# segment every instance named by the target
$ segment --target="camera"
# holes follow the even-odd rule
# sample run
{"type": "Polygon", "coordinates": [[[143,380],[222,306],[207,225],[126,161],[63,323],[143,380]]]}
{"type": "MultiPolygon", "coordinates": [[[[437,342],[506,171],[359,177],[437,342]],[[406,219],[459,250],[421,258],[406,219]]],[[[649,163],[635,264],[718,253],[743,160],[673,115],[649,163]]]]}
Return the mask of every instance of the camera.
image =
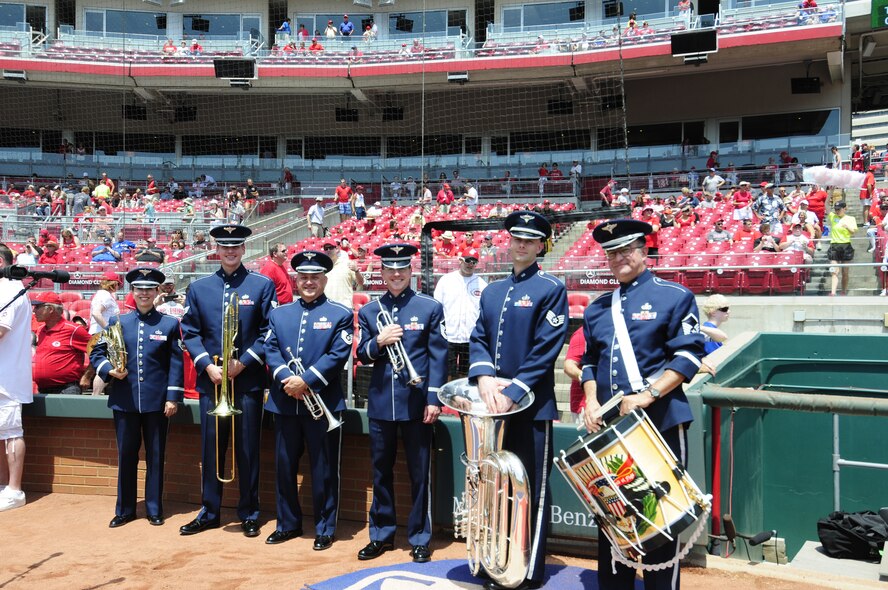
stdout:
{"type": "Polygon", "coordinates": [[[168,294],[164,295],[164,301],[167,302],[174,301],[178,300],[179,295],[175,294],[168,294]]]}

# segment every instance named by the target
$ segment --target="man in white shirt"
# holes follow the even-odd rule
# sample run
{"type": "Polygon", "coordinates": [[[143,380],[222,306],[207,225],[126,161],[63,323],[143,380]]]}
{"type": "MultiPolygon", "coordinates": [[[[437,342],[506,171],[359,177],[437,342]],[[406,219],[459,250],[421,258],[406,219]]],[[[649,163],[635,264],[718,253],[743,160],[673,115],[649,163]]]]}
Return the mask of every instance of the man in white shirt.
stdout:
{"type": "Polygon", "coordinates": [[[324,216],[323,197],[316,197],[316,203],[310,207],[307,213],[307,217],[311,228],[311,233],[313,237],[320,238],[324,237],[324,216]]]}
{"type": "Polygon", "coordinates": [[[327,239],[323,245],[323,252],[332,259],[334,266],[326,275],[327,279],[327,285],[324,292],[327,298],[343,305],[349,309],[353,309],[353,292],[363,288],[364,278],[362,273],[358,272],[357,263],[346,256],[341,255],[340,243],[333,239],[327,239]]]}
{"type": "Polygon", "coordinates": [[[465,180],[466,192],[463,196],[464,203],[467,208],[469,214],[474,218],[477,214],[477,209],[479,197],[477,190],[471,180],[465,180]]]}
{"type": "MultiPolygon", "coordinates": [[[[0,309],[8,305],[0,314],[0,511],[10,510],[24,505],[26,501],[21,485],[25,453],[21,412],[22,404],[32,402],[31,316],[32,310],[30,300],[24,295],[13,302],[13,298],[23,289],[22,281],[0,278],[0,309]]],[[[13,264],[13,252],[4,244],[0,244],[0,270],[13,264]]]]}
{"type": "Polygon", "coordinates": [[[574,196],[579,198],[580,194],[582,173],[583,169],[581,164],[575,159],[569,173],[573,189],[574,196]]]}
{"type": "Polygon", "coordinates": [[[478,259],[478,252],[472,249],[459,256],[459,269],[443,275],[435,287],[434,298],[442,304],[444,311],[445,338],[448,342],[448,366],[451,380],[467,376],[469,363],[469,343],[470,337],[480,314],[480,297],[488,282],[474,274],[478,259]]]}

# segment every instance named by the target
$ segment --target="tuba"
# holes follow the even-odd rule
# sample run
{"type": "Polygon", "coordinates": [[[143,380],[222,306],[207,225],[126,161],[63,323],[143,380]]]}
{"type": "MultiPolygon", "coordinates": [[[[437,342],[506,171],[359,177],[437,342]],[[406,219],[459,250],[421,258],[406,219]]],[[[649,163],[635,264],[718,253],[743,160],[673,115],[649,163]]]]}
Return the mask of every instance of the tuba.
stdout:
{"type": "MultiPolygon", "coordinates": [[[[316,393],[309,388],[307,393],[303,395],[302,401],[308,409],[313,419],[318,421],[322,417],[326,417],[328,424],[328,433],[342,425],[342,421],[337,419],[329,410],[321,396],[316,393]]],[[[286,362],[295,371],[297,375],[302,375],[305,371],[300,359],[294,357],[291,346],[285,349],[291,360],[286,362]]]]}
{"type": "MultiPolygon", "coordinates": [[[[409,378],[408,385],[413,386],[421,384],[423,379],[417,372],[412,364],[404,346],[403,341],[399,341],[385,347],[387,353],[394,372],[400,372],[406,368],[409,378]]],[[[380,331],[386,326],[394,323],[392,316],[380,303],[381,309],[376,318],[377,326],[377,330],[380,331]]]]}
{"type": "Polygon", "coordinates": [[[87,354],[89,354],[94,346],[100,342],[106,344],[106,357],[116,371],[121,372],[126,371],[127,358],[127,354],[123,338],[122,328],[119,322],[115,322],[103,330],[93,335],[90,339],[87,345],[87,354]]]}
{"type": "MultiPolygon", "coordinates": [[[[476,387],[463,378],[445,384],[438,393],[439,400],[446,406],[458,412],[462,422],[466,450],[462,457],[466,470],[465,490],[461,500],[455,501],[454,520],[454,534],[456,538],[466,537],[469,568],[474,576],[482,567],[495,582],[509,588],[517,587],[526,577],[529,566],[530,540],[531,536],[529,516],[531,501],[526,472],[522,463],[514,453],[501,450],[507,416],[522,411],[533,403],[534,395],[529,391],[516,410],[501,414],[490,414],[476,387]]],[[[508,380],[498,379],[501,383],[508,384],[508,380]]]]}
{"type": "Polygon", "coordinates": [[[222,350],[221,361],[218,355],[214,355],[214,363],[221,366],[222,372],[222,380],[220,384],[215,386],[215,398],[216,406],[207,414],[216,418],[216,476],[219,481],[225,483],[233,482],[236,475],[236,464],[235,427],[234,416],[243,413],[233,406],[233,379],[229,379],[229,366],[236,352],[235,341],[238,331],[238,297],[236,292],[231,294],[225,305],[223,313],[222,338],[222,350]],[[230,424],[231,454],[231,478],[225,478],[219,462],[219,418],[231,417],[230,424]]]}

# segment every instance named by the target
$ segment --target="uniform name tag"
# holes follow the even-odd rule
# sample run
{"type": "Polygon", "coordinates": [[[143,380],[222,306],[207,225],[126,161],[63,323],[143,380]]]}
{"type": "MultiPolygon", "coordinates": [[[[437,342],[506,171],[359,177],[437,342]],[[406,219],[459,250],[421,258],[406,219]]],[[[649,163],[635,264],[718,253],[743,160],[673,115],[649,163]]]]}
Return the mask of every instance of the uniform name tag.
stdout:
{"type": "Polygon", "coordinates": [[[657,312],[651,311],[652,307],[650,303],[645,303],[641,308],[641,312],[631,313],[631,319],[635,321],[647,321],[652,320],[657,318],[657,312]]]}
{"type": "Polygon", "coordinates": [[[244,298],[246,299],[240,299],[238,303],[239,303],[240,306],[252,306],[255,304],[254,301],[248,298],[244,298]]]}
{"type": "Polygon", "coordinates": [[[402,327],[406,331],[420,331],[424,329],[424,323],[419,323],[418,318],[415,316],[410,318],[410,322],[402,327]]]}
{"type": "Polygon", "coordinates": [[[528,308],[533,307],[534,304],[527,294],[514,303],[514,307],[524,308],[528,308]]]}
{"type": "Polygon", "coordinates": [[[168,339],[166,335],[162,335],[153,334],[149,335],[149,340],[162,341],[167,341],[167,338],[168,339]]]}
{"type": "Polygon", "coordinates": [[[313,329],[318,330],[324,330],[331,329],[332,327],[332,322],[318,321],[320,322],[314,322],[313,325],[313,329]]]}

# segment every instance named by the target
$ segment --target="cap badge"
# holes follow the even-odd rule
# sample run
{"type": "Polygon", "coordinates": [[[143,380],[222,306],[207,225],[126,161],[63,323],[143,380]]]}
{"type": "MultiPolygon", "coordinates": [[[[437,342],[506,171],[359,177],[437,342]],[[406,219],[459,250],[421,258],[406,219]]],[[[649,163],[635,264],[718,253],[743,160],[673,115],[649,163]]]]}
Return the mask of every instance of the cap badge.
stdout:
{"type": "Polygon", "coordinates": [[[534,216],[530,215],[524,215],[520,216],[520,219],[524,221],[525,224],[529,223],[530,221],[534,219],[534,216]]]}
{"type": "Polygon", "coordinates": [[[604,231],[610,234],[612,234],[617,225],[613,223],[610,223],[603,226],[602,227],[602,231],[604,231]]]}
{"type": "Polygon", "coordinates": [[[400,254],[401,250],[403,250],[403,247],[401,246],[394,246],[389,249],[396,255],[400,254]]]}

